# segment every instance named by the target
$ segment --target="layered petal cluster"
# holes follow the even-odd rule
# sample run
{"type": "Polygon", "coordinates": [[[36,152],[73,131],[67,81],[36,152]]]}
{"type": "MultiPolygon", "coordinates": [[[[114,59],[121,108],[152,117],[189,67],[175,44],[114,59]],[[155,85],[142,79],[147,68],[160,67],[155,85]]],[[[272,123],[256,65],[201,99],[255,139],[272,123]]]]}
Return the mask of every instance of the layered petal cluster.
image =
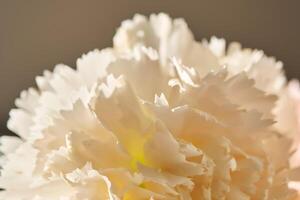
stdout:
{"type": "Polygon", "coordinates": [[[248,200],[252,199],[271,200],[290,200],[299,198],[297,192],[289,186],[290,177],[299,175],[290,164],[296,129],[294,123],[289,126],[284,115],[295,110],[285,108],[292,95],[286,95],[286,81],[282,71],[282,64],[264,55],[262,51],[243,49],[235,42],[226,49],[225,40],[213,37],[210,41],[197,42],[183,20],[178,19],[173,20],[163,13],[148,18],[138,15],[132,20],[124,21],[116,34],[113,47],[99,51],[95,50],[78,59],[76,70],[64,65],[57,65],[53,72],[46,71],[43,75],[36,78],[37,89],[32,88],[21,93],[20,98],[16,100],[16,108],[10,112],[9,128],[20,137],[1,137],[1,166],[0,187],[4,189],[0,194],[0,199],[11,200],[140,200],[148,199],[167,200],[190,200],[194,199],[215,200],[248,200]]]}

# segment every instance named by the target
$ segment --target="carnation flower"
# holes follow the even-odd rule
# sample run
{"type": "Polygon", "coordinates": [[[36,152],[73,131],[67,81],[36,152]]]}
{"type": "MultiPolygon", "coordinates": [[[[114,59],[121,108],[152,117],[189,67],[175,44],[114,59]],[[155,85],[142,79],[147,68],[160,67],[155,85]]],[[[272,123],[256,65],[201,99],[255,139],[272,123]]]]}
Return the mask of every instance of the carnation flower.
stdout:
{"type": "Polygon", "coordinates": [[[264,55],[263,51],[243,49],[236,43],[230,44],[226,50],[225,40],[214,37],[209,41],[197,42],[183,20],[179,19],[172,20],[165,14],[151,15],[150,19],[139,15],[135,16],[133,20],[123,22],[115,35],[113,48],[92,51],[78,59],[76,70],[64,65],[57,65],[53,72],[46,71],[43,76],[36,77],[37,89],[32,88],[22,92],[16,103],[17,108],[11,111],[8,127],[20,137],[3,136],[1,140],[2,164],[0,187],[4,189],[0,194],[2,199],[13,200],[58,200],[107,199],[111,200],[168,199],[180,200],[197,199],[298,199],[297,191],[291,188],[291,175],[298,175],[297,170],[293,169],[290,163],[292,147],[295,146],[295,127],[290,128],[283,118],[286,104],[286,82],[281,63],[264,55]]]}

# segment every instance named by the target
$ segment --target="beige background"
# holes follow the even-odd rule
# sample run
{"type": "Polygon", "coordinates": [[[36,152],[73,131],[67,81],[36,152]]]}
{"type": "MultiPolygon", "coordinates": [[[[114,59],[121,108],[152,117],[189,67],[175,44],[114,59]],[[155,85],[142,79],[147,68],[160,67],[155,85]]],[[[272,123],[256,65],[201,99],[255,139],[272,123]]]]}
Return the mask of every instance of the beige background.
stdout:
{"type": "Polygon", "coordinates": [[[300,15],[300,0],[235,0],[180,1],[174,0],[118,0],[107,1],[97,0],[0,0],[0,133],[8,133],[5,127],[9,109],[13,106],[14,99],[18,96],[20,91],[34,85],[34,77],[41,74],[43,70],[53,68],[56,63],[64,63],[74,67],[77,56],[95,48],[102,48],[110,46],[113,35],[122,20],[132,17],[134,13],[142,13],[147,15],[153,12],[157,13],[161,11],[167,12],[173,17],[184,17],[198,40],[215,35],[223,37],[230,41],[236,40],[242,42],[244,46],[263,49],[269,55],[273,55],[285,63],[288,77],[300,78],[300,53],[299,49],[300,43],[300,29],[299,25],[300,15]]]}

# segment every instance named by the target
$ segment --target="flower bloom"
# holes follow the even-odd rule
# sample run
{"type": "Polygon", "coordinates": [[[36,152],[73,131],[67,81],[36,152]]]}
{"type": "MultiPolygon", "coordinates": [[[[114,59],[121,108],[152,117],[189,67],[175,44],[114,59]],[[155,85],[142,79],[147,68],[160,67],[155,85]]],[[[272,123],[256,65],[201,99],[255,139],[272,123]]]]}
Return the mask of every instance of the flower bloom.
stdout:
{"type": "Polygon", "coordinates": [[[297,170],[293,169],[291,163],[291,152],[295,146],[295,123],[288,124],[284,115],[295,110],[285,109],[292,97],[287,94],[286,81],[282,71],[282,63],[268,57],[261,51],[241,48],[239,44],[233,43],[226,49],[225,40],[214,37],[209,41],[196,42],[183,19],[171,20],[165,13],[146,18],[137,14],[132,20],[124,21],[114,37],[112,48],[92,51],[78,59],[76,70],[64,65],[57,65],[53,72],[46,71],[43,75],[36,78],[37,88],[24,91],[16,102],[17,108],[11,111],[7,127],[21,137],[11,137],[5,136],[1,138],[2,164],[0,187],[4,189],[0,194],[2,199],[13,200],[62,200],[105,199],[109,200],[172,199],[177,200],[201,199],[210,200],[229,199],[246,200],[251,199],[290,200],[298,198],[297,191],[289,187],[292,175],[298,175],[297,170]]]}

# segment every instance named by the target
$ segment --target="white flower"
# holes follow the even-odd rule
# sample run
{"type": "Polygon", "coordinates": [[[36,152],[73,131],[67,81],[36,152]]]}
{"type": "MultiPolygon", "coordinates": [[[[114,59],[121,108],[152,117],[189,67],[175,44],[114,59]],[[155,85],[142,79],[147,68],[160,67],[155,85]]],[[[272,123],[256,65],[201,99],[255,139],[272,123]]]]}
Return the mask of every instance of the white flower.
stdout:
{"type": "Polygon", "coordinates": [[[234,43],[226,50],[224,40],[213,37],[210,42],[196,42],[184,21],[179,19],[173,21],[165,14],[151,15],[150,20],[137,14],[132,21],[124,21],[114,38],[114,47],[100,51],[95,50],[78,59],[76,71],[64,65],[57,65],[53,73],[46,71],[43,76],[35,78],[39,89],[30,89],[21,93],[21,97],[15,101],[18,108],[11,110],[8,127],[21,137],[2,137],[1,142],[1,150],[4,154],[1,159],[2,167],[0,181],[1,199],[13,200],[46,199],[56,200],[108,199],[112,200],[165,199],[239,199],[297,199],[297,193],[288,187],[290,175],[298,172],[291,169],[289,162],[292,143],[289,136],[273,122],[280,116],[280,112],[273,111],[277,100],[285,86],[285,79],[281,69],[281,63],[267,57],[261,51],[243,50],[234,43]],[[265,73],[270,69],[274,69],[273,73],[265,73]]]}

